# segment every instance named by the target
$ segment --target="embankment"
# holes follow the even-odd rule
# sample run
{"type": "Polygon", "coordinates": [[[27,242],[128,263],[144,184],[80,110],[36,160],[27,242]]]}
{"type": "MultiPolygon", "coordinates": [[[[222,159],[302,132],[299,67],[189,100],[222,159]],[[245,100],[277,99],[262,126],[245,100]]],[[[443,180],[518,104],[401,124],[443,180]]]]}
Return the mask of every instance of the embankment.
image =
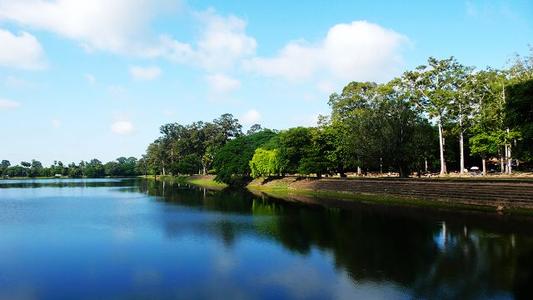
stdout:
{"type": "Polygon", "coordinates": [[[337,197],[349,199],[370,199],[377,198],[371,196],[381,196],[382,202],[393,202],[399,204],[434,206],[462,207],[516,211],[523,210],[533,211],[533,182],[516,180],[510,181],[471,180],[411,179],[344,179],[337,178],[310,179],[290,177],[292,178],[268,179],[261,179],[255,180],[247,187],[251,190],[279,196],[285,194],[292,195],[302,194],[337,197]]]}

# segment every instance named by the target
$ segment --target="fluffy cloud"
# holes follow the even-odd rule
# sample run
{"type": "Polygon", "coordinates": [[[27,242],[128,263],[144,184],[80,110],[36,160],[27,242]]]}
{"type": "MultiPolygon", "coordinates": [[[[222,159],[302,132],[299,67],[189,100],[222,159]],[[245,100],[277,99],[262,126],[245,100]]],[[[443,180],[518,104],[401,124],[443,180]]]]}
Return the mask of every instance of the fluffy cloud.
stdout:
{"type": "Polygon", "coordinates": [[[215,74],[207,76],[207,81],[212,90],[218,93],[226,93],[231,92],[240,88],[241,84],[239,80],[230,77],[223,74],[215,74]]]}
{"type": "Polygon", "coordinates": [[[34,28],[46,30],[67,38],[77,41],[88,50],[103,50],[115,52],[133,51],[140,46],[134,42],[146,33],[147,24],[157,12],[168,6],[168,1],[120,0],[109,1],[103,0],[80,1],[76,0],[57,0],[53,1],[37,0],[22,0],[16,1],[0,0],[0,20],[6,20],[34,28]]]}
{"type": "Polygon", "coordinates": [[[133,124],[129,121],[124,120],[120,121],[117,121],[111,124],[111,131],[116,134],[123,135],[131,134],[133,132],[134,128],[133,124]]]}
{"type": "Polygon", "coordinates": [[[20,103],[12,100],[0,98],[0,110],[14,109],[19,107],[20,105],[20,103]]]}
{"type": "Polygon", "coordinates": [[[39,42],[34,36],[26,32],[23,32],[18,35],[13,34],[8,31],[0,29],[0,66],[24,69],[39,69],[45,67],[43,50],[39,42]]]}
{"type": "Polygon", "coordinates": [[[257,43],[255,39],[246,33],[246,22],[239,18],[231,15],[226,17],[216,14],[214,10],[210,10],[200,13],[194,13],[201,26],[198,38],[196,44],[193,44],[181,42],[167,35],[163,35],[159,37],[159,42],[154,46],[145,49],[144,55],[148,57],[162,57],[174,62],[191,64],[213,72],[230,69],[243,59],[251,57],[255,54],[257,43]]]}
{"type": "Polygon", "coordinates": [[[339,24],[330,28],[325,38],[316,44],[311,44],[304,41],[296,41],[288,43],[275,57],[265,58],[258,57],[247,61],[245,65],[247,69],[265,75],[285,78],[291,80],[300,80],[312,78],[318,74],[322,77],[332,77],[344,80],[369,80],[380,81],[392,77],[402,64],[402,59],[400,51],[402,47],[408,40],[405,36],[375,24],[364,21],[355,21],[348,24],[339,24]]]}
{"type": "Polygon", "coordinates": [[[134,79],[139,80],[153,80],[159,77],[161,73],[161,72],[160,68],[156,67],[146,67],[134,66],[130,68],[130,74],[134,79]]]}
{"type": "Polygon", "coordinates": [[[230,67],[238,60],[244,57],[255,54],[257,44],[255,39],[247,35],[245,31],[246,27],[246,21],[234,16],[223,17],[216,14],[213,10],[198,14],[199,19],[203,22],[204,28],[198,43],[196,55],[200,64],[207,69],[212,70],[222,69],[230,67]]]}
{"type": "Polygon", "coordinates": [[[89,1],[67,0],[22,0],[18,1],[0,0],[0,21],[4,20],[31,28],[48,31],[77,42],[88,51],[104,51],[121,54],[125,54],[148,58],[164,58],[174,62],[190,64],[204,68],[212,72],[230,68],[240,59],[255,54],[256,40],[246,34],[246,22],[235,16],[220,16],[211,9],[204,12],[191,12],[200,24],[200,32],[195,44],[182,42],[164,34],[154,34],[149,30],[151,20],[159,13],[181,2],[168,0],[147,1],[143,0],[93,0],[89,1]]]}
{"type": "Polygon", "coordinates": [[[241,122],[245,125],[250,125],[257,124],[261,119],[261,115],[257,110],[253,109],[252,109],[248,111],[239,118],[241,122]]]}

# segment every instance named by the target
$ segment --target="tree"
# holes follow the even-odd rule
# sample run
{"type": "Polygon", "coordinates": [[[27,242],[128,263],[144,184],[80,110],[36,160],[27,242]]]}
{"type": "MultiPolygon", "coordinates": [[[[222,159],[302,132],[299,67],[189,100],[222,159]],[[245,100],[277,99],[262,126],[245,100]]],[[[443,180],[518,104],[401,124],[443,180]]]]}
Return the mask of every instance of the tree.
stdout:
{"type": "Polygon", "coordinates": [[[451,106],[451,113],[454,125],[454,129],[458,132],[459,138],[460,164],[459,168],[461,174],[464,173],[465,167],[465,152],[464,145],[465,135],[469,127],[473,117],[473,113],[475,110],[478,103],[475,98],[475,94],[477,93],[477,77],[472,72],[472,68],[469,68],[460,66],[456,68],[454,76],[455,76],[456,86],[455,100],[451,106]]]}
{"type": "Polygon", "coordinates": [[[146,160],[150,173],[156,175],[161,174],[165,175],[164,151],[163,146],[160,139],[157,140],[150,144],[147,149],[146,154],[146,160]]]}
{"type": "Polygon", "coordinates": [[[506,117],[507,124],[512,128],[516,128],[514,132],[519,132],[522,139],[517,145],[517,154],[522,160],[533,161],[533,79],[512,85],[508,89],[508,101],[506,105],[507,116],[506,117]]]}
{"type": "Polygon", "coordinates": [[[84,175],[89,178],[100,178],[105,176],[105,169],[103,165],[100,161],[96,159],[92,159],[89,163],[86,164],[84,171],[84,175]]]}
{"type": "Polygon", "coordinates": [[[486,160],[488,156],[493,155],[497,155],[500,144],[500,138],[497,133],[493,132],[488,132],[480,130],[478,133],[473,135],[470,140],[471,153],[475,155],[480,155],[482,158],[482,169],[483,175],[487,175],[486,160]]]}
{"type": "MultiPolygon", "coordinates": [[[[108,176],[115,177],[119,176],[123,176],[122,170],[119,162],[115,161],[110,161],[112,162],[108,162],[104,165],[105,175],[108,176]]],[[[92,169],[91,171],[88,172],[92,172],[92,169]]]]}
{"type": "Polygon", "coordinates": [[[253,125],[249,128],[249,129],[246,134],[249,135],[256,133],[262,130],[262,128],[260,124],[255,124],[253,125]]]}
{"type": "Polygon", "coordinates": [[[68,165],[68,176],[74,178],[79,178],[83,177],[83,172],[81,168],[74,163],[72,163],[68,165]]]}
{"type": "Polygon", "coordinates": [[[446,161],[444,151],[445,140],[444,123],[450,120],[453,106],[457,104],[457,91],[461,83],[460,78],[456,75],[463,72],[464,67],[456,61],[453,57],[446,59],[440,60],[430,57],[428,60],[428,64],[417,67],[415,71],[409,71],[403,74],[403,81],[411,88],[411,94],[413,102],[432,119],[436,122],[438,128],[439,138],[440,175],[443,175],[447,173],[446,161]]]}
{"type": "Polygon", "coordinates": [[[255,150],[265,144],[277,134],[270,130],[263,130],[259,132],[251,135],[242,135],[227,142],[217,153],[214,160],[213,165],[216,171],[216,175],[215,180],[221,182],[231,185],[238,185],[243,183],[247,180],[251,173],[249,161],[252,160],[255,150]]]}
{"type": "Polygon", "coordinates": [[[2,160],[0,163],[0,176],[1,176],[6,174],[7,170],[11,165],[10,161],[6,160],[2,160]]]}
{"type": "Polygon", "coordinates": [[[190,175],[197,174],[201,167],[202,167],[202,163],[200,158],[195,154],[189,154],[185,156],[184,156],[179,162],[177,166],[178,172],[181,174],[188,174],[190,175]]]}
{"type": "Polygon", "coordinates": [[[281,173],[281,161],[278,149],[269,150],[262,148],[257,148],[255,151],[253,156],[249,163],[250,168],[251,172],[251,176],[254,178],[265,176],[278,175],[281,173]]]}
{"type": "Polygon", "coordinates": [[[42,163],[36,160],[32,160],[30,168],[29,175],[31,177],[35,177],[42,176],[43,170],[43,168],[42,163]]]}
{"type": "Polygon", "coordinates": [[[300,161],[305,157],[307,151],[311,145],[312,138],[310,129],[303,127],[296,127],[281,132],[279,136],[279,149],[281,160],[281,168],[283,173],[297,173],[300,165],[300,161]]]}
{"type": "Polygon", "coordinates": [[[369,108],[374,100],[377,96],[376,91],[377,84],[370,82],[351,82],[344,87],[340,95],[335,93],[330,96],[328,103],[332,110],[331,115],[331,125],[337,137],[337,144],[336,152],[338,156],[338,168],[343,174],[346,169],[356,167],[359,175],[361,172],[362,162],[366,153],[364,149],[365,143],[364,138],[367,134],[362,130],[363,126],[362,122],[367,120],[363,115],[367,113],[369,108]]]}

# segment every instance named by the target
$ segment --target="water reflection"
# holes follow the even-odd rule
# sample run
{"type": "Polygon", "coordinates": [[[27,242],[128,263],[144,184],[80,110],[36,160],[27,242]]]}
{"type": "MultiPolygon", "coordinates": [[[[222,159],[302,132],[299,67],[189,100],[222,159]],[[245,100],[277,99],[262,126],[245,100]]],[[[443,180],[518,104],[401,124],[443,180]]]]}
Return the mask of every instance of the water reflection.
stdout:
{"type": "Polygon", "coordinates": [[[50,187],[61,188],[84,187],[107,187],[130,186],[135,182],[139,181],[139,179],[132,178],[128,179],[120,178],[104,178],[88,179],[89,178],[78,179],[74,178],[66,179],[59,178],[55,179],[52,178],[48,179],[0,179],[0,189],[15,188],[37,188],[50,187]]]}
{"type": "Polygon", "coordinates": [[[132,299],[220,298],[235,299],[403,299],[422,298],[441,299],[532,298],[531,291],[533,268],[533,228],[531,219],[481,213],[464,213],[373,205],[361,203],[297,197],[286,200],[234,190],[213,191],[184,185],[142,180],[52,181],[32,181],[0,183],[0,299],[132,299]]]}
{"type": "MultiPolygon", "coordinates": [[[[511,218],[495,220],[495,216],[472,215],[468,217],[446,213],[440,216],[420,216],[405,208],[394,209],[354,205],[353,209],[345,209],[288,202],[265,196],[261,197],[242,191],[212,191],[204,189],[150,181],[145,181],[137,186],[140,192],[159,197],[159,201],[224,214],[251,215],[255,218],[222,218],[211,228],[204,228],[204,233],[218,236],[228,248],[241,237],[252,234],[276,241],[292,252],[310,256],[314,250],[330,253],[339,272],[346,272],[356,285],[368,282],[401,286],[411,297],[447,299],[496,298],[530,298],[533,279],[533,239],[530,233],[532,223],[511,218]],[[481,226],[484,222],[491,226],[481,226]],[[471,216],[471,222],[466,221],[471,216]]],[[[178,226],[171,221],[164,226],[170,236],[176,236],[191,229],[178,226]]]]}

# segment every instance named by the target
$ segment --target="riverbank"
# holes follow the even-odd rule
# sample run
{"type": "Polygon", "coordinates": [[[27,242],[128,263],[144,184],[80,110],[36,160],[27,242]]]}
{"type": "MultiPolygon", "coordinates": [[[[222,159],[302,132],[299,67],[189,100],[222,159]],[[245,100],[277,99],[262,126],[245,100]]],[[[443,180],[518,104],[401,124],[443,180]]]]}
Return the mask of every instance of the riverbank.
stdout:
{"type": "Polygon", "coordinates": [[[527,180],[509,179],[505,181],[499,180],[423,179],[394,179],[390,178],[354,179],[325,178],[321,179],[311,179],[290,177],[288,178],[266,179],[253,180],[249,185],[248,189],[276,196],[292,197],[304,194],[320,197],[330,197],[369,202],[374,202],[398,205],[430,206],[434,207],[461,208],[480,210],[533,213],[533,182],[527,180]]]}
{"type": "MultiPolygon", "coordinates": [[[[307,202],[315,198],[393,205],[440,208],[506,212],[513,213],[533,213],[533,183],[527,178],[470,179],[452,178],[439,179],[435,178],[426,179],[368,178],[353,178],[349,179],[331,178],[316,179],[291,177],[283,178],[260,178],[249,183],[246,188],[257,195],[265,194],[269,196],[303,202],[307,202]]],[[[196,185],[213,189],[224,189],[226,185],[214,181],[214,176],[173,177],[167,176],[157,178],[196,185]]]]}
{"type": "Polygon", "coordinates": [[[186,184],[190,184],[207,188],[212,189],[220,190],[228,187],[226,184],[218,182],[214,180],[214,176],[207,175],[207,176],[200,175],[186,176],[170,176],[168,175],[164,176],[158,175],[160,176],[147,175],[149,176],[139,176],[142,178],[150,180],[162,180],[186,184]]]}

